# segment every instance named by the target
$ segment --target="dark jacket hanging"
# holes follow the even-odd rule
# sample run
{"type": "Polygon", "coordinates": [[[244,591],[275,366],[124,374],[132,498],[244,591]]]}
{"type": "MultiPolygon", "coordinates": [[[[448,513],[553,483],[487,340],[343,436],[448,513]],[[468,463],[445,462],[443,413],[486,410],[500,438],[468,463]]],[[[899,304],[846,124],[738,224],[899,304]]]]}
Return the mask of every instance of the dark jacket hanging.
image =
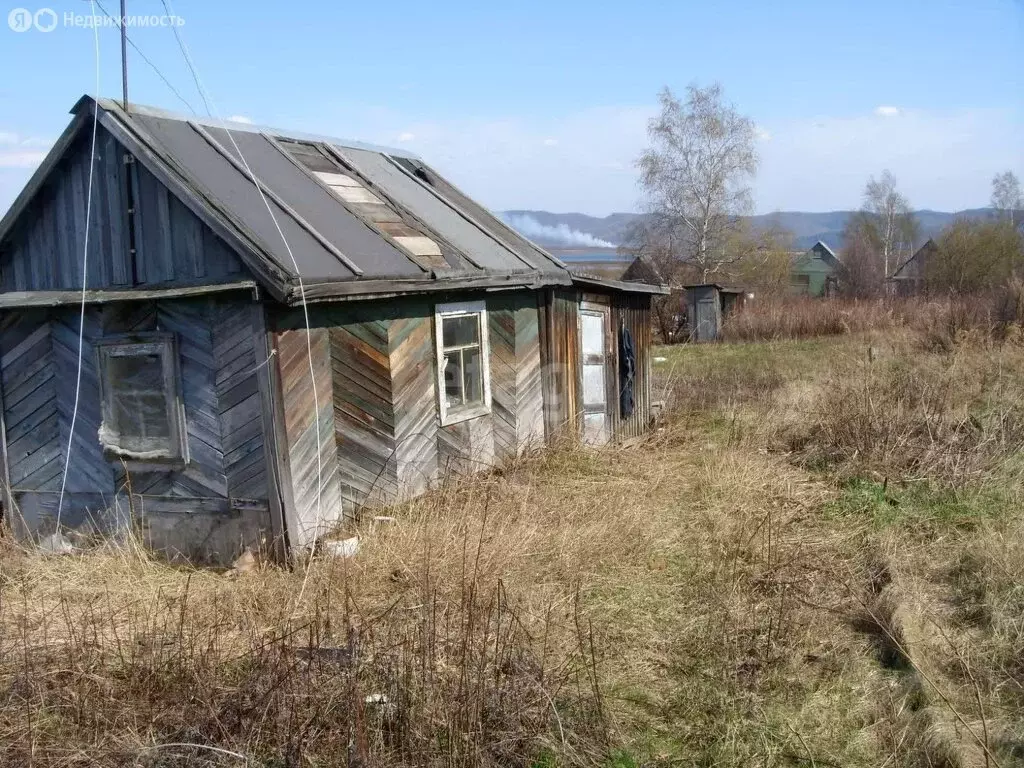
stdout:
{"type": "Polygon", "coordinates": [[[635,349],[632,334],[628,327],[621,326],[619,336],[619,373],[620,413],[622,418],[629,418],[634,413],[635,405],[634,391],[636,364],[635,349]]]}

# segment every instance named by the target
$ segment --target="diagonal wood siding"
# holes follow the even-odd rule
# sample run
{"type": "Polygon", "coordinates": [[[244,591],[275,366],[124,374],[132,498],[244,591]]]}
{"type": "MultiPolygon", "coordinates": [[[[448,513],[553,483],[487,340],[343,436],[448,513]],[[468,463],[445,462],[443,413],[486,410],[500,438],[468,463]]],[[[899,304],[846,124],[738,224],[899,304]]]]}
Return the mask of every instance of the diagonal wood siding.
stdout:
{"type": "Polygon", "coordinates": [[[388,320],[351,323],[330,328],[330,339],[335,421],[334,428],[345,510],[351,512],[361,505],[376,500],[390,500],[394,495],[397,476],[397,461],[395,455],[395,409],[392,384],[392,374],[388,343],[388,320]]]}
{"type": "Polygon", "coordinates": [[[495,454],[499,459],[517,455],[530,444],[544,438],[539,321],[536,296],[532,294],[514,294],[489,300],[488,304],[491,351],[490,357],[492,398],[492,414],[495,454]]]}
{"type": "Polygon", "coordinates": [[[344,518],[338,469],[329,331],[325,328],[312,328],[308,348],[306,330],[282,330],[275,333],[275,344],[287,446],[287,459],[290,470],[294,508],[288,512],[290,541],[293,546],[306,546],[322,532],[344,518]],[[310,370],[309,348],[312,348],[312,377],[310,370]],[[317,423],[321,440],[317,441],[317,423]],[[314,407],[318,400],[319,411],[314,407]]]}
{"type": "Polygon", "coordinates": [[[405,495],[415,494],[425,489],[438,473],[437,447],[438,407],[433,320],[418,314],[393,320],[390,330],[390,355],[395,396],[398,477],[405,495]]]}
{"type": "MultiPolygon", "coordinates": [[[[136,503],[148,529],[161,542],[200,557],[231,557],[230,552],[212,552],[209,547],[229,547],[231,551],[271,528],[265,507],[267,498],[266,431],[258,387],[258,370],[250,300],[221,297],[87,306],[84,319],[81,387],[67,480],[64,523],[75,527],[95,518],[129,487],[147,500],[136,503]],[[174,332],[178,348],[189,462],[182,468],[149,470],[137,466],[127,475],[121,461],[105,457],[98,436],[102,416],[96,344],[102,337],[157,330],[174,332]],[[221,500],[224,513],[238,500],[263,513],[246,511],[241,517],[216,512],[211,519],[187,517],[221,500]],[[176,522],[169,527],[163,516],[169,513],[176,522]],[[165,512],[147,513],[147,504],[165,512]]],[[[23,508],[52,515],[62,478],[74,406],[80,309],[69,307],[4,313],[0,321],[0,371],[12,491],[23,508]]]]}

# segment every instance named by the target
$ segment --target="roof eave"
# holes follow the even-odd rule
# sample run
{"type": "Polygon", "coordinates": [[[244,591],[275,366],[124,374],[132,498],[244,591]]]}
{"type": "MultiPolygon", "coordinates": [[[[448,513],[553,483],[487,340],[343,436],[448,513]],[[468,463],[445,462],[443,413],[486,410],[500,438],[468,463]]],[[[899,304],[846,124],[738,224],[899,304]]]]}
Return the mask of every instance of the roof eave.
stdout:
{"type": "Polygon", "coordinates": [[[344,280],[322,280],[306,278],[300,284],[298,280],[292,281],[284,303],[293,306],[301,305],[304,301],[308,303],[367,300],[391,297],[457,291],[482,290],[486,291],[505,290],[535,290],[546,287],[572,285],[569,276],[556,273],[521,272],[505,274],[484,273],[416,278],[364,278],[344,280]]]}
{"type": "Polygon", "coordinates": [[[587,287],[604,288],[622,292],[658,295],[667,295],[671,292],[668,285],[628,281],[624,281],[584,276],[580,275],[572,275],[572,284],[587,287]]]}

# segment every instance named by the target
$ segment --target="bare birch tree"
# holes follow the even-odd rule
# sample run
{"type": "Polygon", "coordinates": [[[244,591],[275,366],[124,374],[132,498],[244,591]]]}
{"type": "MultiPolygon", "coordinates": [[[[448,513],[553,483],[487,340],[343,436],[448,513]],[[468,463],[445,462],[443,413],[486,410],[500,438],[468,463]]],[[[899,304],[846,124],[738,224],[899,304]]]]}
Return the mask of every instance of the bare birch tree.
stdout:
{"type": "Polygon", "coordinates": [[[1024,207],[1024,201],[1022,197],[1020,181],[1013,172],[1009,170],[995,176],[992,181],[992,196],[991,201],[992,205],[1001,216],[1008,218],[1011,225],[1015,225],[1016,213],[1024,207]]]}
{"type": "Polygon", "coordinates": [[[755,125],[724,100],[721,86],[716,84],[706,88],[688,87],[685,103],[666,88],[659,94],[660,113],[648,123],[650,146],[639,158],[640,181],[651,214],[647,221],[649,238],[670,247],[671,258],[695,268],[705,282],[724,265],[740,259],[743,255],[729,250],[730,237],[740,228],[740,217],[752,208],[749,183],[758,167],[755,125]]]}
{"type": "Polygon", "coordinates": [[[908,258],[913,254],[915,240],[917,233],[917,223],[906,197],[897,190],[895,177],[886,169],[879,179],[870,178],[865,188],[863,211],[868,214],[874,227],[879,249],[879,256],[883,270],[883,277],[887,278],[908,258]]]}

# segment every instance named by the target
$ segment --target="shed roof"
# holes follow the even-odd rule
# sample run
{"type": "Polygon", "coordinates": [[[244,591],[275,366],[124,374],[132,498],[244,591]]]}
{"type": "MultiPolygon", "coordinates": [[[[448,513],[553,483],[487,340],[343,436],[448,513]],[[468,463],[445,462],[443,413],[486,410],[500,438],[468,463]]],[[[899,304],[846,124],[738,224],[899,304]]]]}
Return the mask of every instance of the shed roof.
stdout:
{"type": "Polygon", "coordinates": [[[572,283],[566,266],[464,195],[415,155],[401,150],[245,124],[194,119],[151,108],[84,96],[74,105],[72,123],[0,223],[1,242],[78,133],[90,127],[92,115],[205,222],[236,249],[245,263],[276,298],[291,304],[301,300],[300,281],[310,301],[461,288],[532,287],[572,283]]]}
{"type": "Polygon", "coordinates": [[[722,293],[740,294],[745,293],[744,289],[735,287],[729,287],[716,283],[704,283],[700,284],[692,284],[682,286],[686,290],[705,288],[713,288],[722,293]]]}

